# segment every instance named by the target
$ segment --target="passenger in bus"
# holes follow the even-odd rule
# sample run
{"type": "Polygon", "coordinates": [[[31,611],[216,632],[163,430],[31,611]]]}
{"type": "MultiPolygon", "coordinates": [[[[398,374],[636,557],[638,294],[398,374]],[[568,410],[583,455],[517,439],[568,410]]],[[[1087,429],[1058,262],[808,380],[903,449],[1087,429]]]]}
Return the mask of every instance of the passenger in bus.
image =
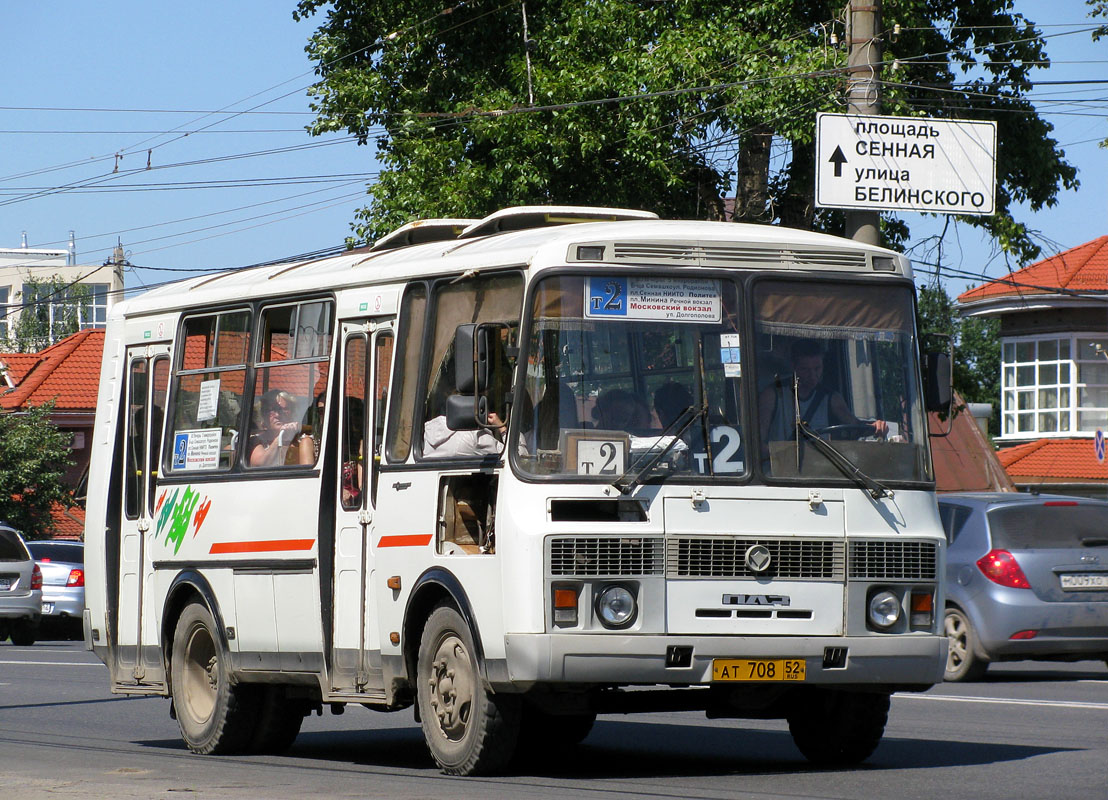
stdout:
{"type": "Polygon", "coordinates": [[[251,467],[296,464],[307,465],[315,462],[315,445],[311,436],[302,430],[301,424],[296,418],[296,399],[286,390],[274,389],[264,394],[260,399],[259,427],[249,436],[247,448],[248,463],[251,467]]]}
{"type": "Polygon", "coordinates": [[[790,349],[793,375],[778,378],[759,393],[759,416],[762,439],[762,455],[765,460],[769,457],[768,442],[795,439],[797,405],[794,401],[794,375],[796,386],[795,397],[799,404],[800,418],[816,433],[839,424],[872,428],[872,435],[883,439],[890,429],[884,420],[862,421],[855,416],[840,393],[823,384],[824,356],[819,343],[811,340],[797,340],[790,349]]]}
{"type": "Polygon", "coordinates": [[[693,394],[682,384],[673,381],[669,381],[656,389],[653,398],[655,411],[659,422],[663,429],[670,425],[681,415],[694,406],[693,394]]]}
{"type": "Polygon", "coordinates": [[[493,411],[488,418],[491,429],[482,428],[475,430],[452,430],[447,426],[445,414],[434,417],[424,424],[423,451],[425,457],[441,458],[452,457],[481,457],[500,454],[503,449],[503,443],[508,425],[493,411]]]}
{"type": "Polygon", "coordinates": [[[651,412],[643,400],[629,391],[617,388],[605,390],[599,397],[593,413],[598,429],[607,430],[639,431],[651,428],[652,419],[651,412]]]}

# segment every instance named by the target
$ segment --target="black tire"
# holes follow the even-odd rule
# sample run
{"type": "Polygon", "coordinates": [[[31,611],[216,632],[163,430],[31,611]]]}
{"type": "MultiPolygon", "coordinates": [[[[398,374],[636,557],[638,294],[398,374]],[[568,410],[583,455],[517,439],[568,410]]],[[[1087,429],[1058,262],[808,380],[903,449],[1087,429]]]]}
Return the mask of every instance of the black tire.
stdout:
{"type": "Polygon", "coordinates": [[[874,752],[883,735],[890,703],[890,695],[883,693],[859,693],[829,689],[816,689],[803,693],[788,715],[789,728],[795,744],[804,756],[816,766],[838,767],[855,765],[863,761],[874,752]]]}
{"type": "Polygon", "coordinates": [[[25,620],[21,620],[16,622],[12,623],[10,630],[10,637],[13,644],[19,646],[30,646],[35,643],[37,636],[37,625],[25,620]]]}
{"type": "Polygon", "coordinates": [[[944,675],[945,681],[958,682],[970,682],[979,680],[984,677],[989,665],[977,655],[977,639],[975,631],[966,614],[957,608],[947,608],[944,620],[944,630],[948,640],[948,654],[944,675]]]}
{"type": "Polygon", "coordinates": [[[191,751],[201,754],[238,753],[248,749],[256,727],[258,707],[258,687],[232,685],[229,660],[218,636],[212,615],[204,605],[195,602],[185,607],[178,621],[173,638],[170,667],[173,703],[182,737],[191,751]]]}
{"type": "Polygon", "coordinates": [[[257,693],[258,708],[256,725],[249,748],[250,752],[264,754],[279,754],[284,752],[293,744],[299,733],[304,719],[309,709],[304,701],[287,699],[283,687],[270,685],[253,687],[257,693]]]}
{"type": "Polygon", "coordinates": [[[432,612],[423,630],[417,660],[417,699],[425,741],[435,761],[445,774],[463,776],[493,773],[504,768],[514,755],[521,723],[521,704],[518,696],[496,695],[487,689],[482,678],[471,631],[459,613],[451,605],[440,605],[432,612]]]}

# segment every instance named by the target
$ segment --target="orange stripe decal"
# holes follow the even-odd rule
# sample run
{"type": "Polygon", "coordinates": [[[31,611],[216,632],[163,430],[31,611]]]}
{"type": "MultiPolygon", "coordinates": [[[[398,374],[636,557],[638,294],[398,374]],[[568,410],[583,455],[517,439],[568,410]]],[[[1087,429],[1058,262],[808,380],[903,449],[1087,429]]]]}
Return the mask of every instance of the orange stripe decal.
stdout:
{"type": "Polygon", "coordinates": [[[211,545],[210,554],[232,554],[276,552],[298,551],[311,550],[315,543],[315,539],[290,539],[286,540],[251,541],[247,542],[216,542],[211,545]]]}
{"type": "Polygon", "coordinates": [[[378,542],[378,547],[395,547],[418,546],[424,546],[430,543],[433,534],[390,535],[381,537],[378,542]]]}

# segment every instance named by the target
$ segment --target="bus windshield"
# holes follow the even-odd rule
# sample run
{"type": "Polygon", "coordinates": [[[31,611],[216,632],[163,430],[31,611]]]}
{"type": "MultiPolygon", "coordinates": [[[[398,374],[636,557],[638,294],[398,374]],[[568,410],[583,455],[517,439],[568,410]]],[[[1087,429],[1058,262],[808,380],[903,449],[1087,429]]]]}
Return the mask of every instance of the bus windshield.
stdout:
{"type": "Polygon", "coordinates": [[[912,293],[910,287],[823,281],[761,281],[754,290],[755,362],[760,465],[766,477],[793,479],[842,479],[852,466],[879,481],[931,481],[927,429],[919,393],[912,293]],[[815,436],[829,442],[838,454],[810,444],[815,436]],[[797,419],[804,423],[798,435],[797,419]]]}
{"type": "Polygon", "coordinates": [[[669,475],[743,474],[747,469],[742,421],[739,293],[736,284],[724,279],[626,275],[555,276],[542,279],[533,295],[532,326],[526,342],[524,394],[520,396],[519,430],[527,444],[515,455],[519,469],[532,475],[597,476],[610,480],[641,469],[664,452],[649,471],[669,475]]]}

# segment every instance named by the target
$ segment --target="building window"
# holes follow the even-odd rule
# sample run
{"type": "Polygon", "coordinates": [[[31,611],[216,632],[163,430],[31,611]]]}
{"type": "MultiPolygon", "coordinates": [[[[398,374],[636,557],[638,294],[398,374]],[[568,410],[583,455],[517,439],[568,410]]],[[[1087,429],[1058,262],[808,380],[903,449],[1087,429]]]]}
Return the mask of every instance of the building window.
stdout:
{"type": "Polygon", "coordinates": [[[1077,378],[1077,423],[1076,430],[1083,432],[1091,432],[1108,427],[1108,335],[1097,338],[1077,337],[1076,342],[1075,355],[1077,378]]]}
{"type": "Polygon", "coordinates": [[[34,336],[46,340],[43,344],[50,344],[78,330],[105,327],[110,287],[109,283],[80,283],[58,286],[57,281],[24,283],[21,292],[22,314],[30,314],[35,318],[34,336]]]}
{"type": "Polygon", "coordinates": [[[1108,425],[1108,349],[1108,338],[1093,339],[1078,335],[1030,339],[1004,339],[1002,354],[1003,438],[1031,438],[1041,436],[1066,436],[1075,433],[1089,433],[1108,425]]]}
{"type": "Polygon", "coordinates": [[[10,287],[0,287],[0,343],[5,343],[10,338],[11,326],[11,315],[14,313],[15,309],[9,307],[10,287]]]}

